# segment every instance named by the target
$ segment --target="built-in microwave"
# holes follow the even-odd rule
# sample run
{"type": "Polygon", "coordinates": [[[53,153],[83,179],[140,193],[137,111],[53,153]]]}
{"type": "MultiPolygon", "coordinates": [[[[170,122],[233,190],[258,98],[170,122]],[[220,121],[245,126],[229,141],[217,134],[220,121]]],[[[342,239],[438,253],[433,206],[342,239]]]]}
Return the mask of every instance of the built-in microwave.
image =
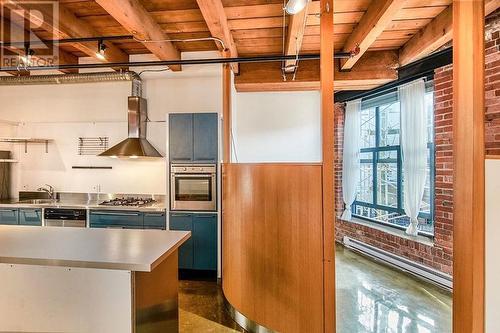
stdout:
{"type": "Polygon", "coordinates": [[[217,211],[217,166],[214,164],[171,164],[170,196],[171,210],[176,211],[217,211]]]}

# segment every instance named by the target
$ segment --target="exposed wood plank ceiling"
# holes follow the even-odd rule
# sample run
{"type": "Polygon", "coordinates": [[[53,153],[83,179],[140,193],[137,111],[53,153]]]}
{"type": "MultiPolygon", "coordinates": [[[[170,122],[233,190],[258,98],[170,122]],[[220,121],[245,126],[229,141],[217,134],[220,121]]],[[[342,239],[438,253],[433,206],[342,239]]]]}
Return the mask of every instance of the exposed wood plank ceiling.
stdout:
{"type": "MultiPolygon", "coordinates": [[[[298,48],[301,54],[319,53],[320,40],[319,31],[320,16],[319,1],[314,0],[309,3],[307,13],[304,18],[286,16],[283,30],[283,0],[59,0],[61,12],[73,22],[77,22],[76,27],[86,26],[86,30],[79,28],[76,32],[64,22],[59,34],[52,36],[43,26],[35,31],[42,38],[131,35],[153,39],[163,36],[167,39],[181,40],[185,39],[215,37],[223,39],[231,57],[277,54],[293,54],[298,48]],[[148,22],[147,31],[140,31],[131,18],[118,8],[118,4],[142,8],[140,14],[135,12],[136,17],[148,22]],[[300,28],[301,22],[306,28],[300,28]]],[[[336,51],[350,51],[360,44],[361,54],[352,60],[339,62],[339,68],[355,70],[364,52],[390,50],[399,53],[404,63],[418,59],[450,39],[430,36],[426,30],[435,30],[434,26],[440,26],[453,0],[334,0],[334,38],[336,51]],[[416,50],[414,45],[422,42],[432,44],[424,50],[416,50]]],[[[153,53],[163,59],[167,57],[175,59],[180,52],[220,50],[220,46],[212,40],[188,42],[166,42],[169,55],[159,52],[157,43],[141,43],[131,39],[114,41],[110,45],[119,59],[122,55],[153,53]]],[[[76,57],[90,56],[96,46],[91,44],[62,45],[61,49],[76,57]]],[[[486,0],[490,11],[498,8],[500,0],[486,0]]],[[[386,67],[395,67],[391,61],[386,67]]],[[[371,84],[364,82],[363,87],[371,84]]]]}

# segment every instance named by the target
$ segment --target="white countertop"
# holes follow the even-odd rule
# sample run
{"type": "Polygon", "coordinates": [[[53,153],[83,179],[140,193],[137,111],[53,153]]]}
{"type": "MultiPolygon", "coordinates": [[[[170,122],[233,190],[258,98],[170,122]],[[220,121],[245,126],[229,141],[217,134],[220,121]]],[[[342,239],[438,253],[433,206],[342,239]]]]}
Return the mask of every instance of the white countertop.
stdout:
{"type": "Polygon", "coordinates": [[[181,231],[140,230],[104,229],[18,226],[0,226],[0,263],[90,268],[150,272],[160,263],[171,254],[191,236],[191,232],[181,231]]]}

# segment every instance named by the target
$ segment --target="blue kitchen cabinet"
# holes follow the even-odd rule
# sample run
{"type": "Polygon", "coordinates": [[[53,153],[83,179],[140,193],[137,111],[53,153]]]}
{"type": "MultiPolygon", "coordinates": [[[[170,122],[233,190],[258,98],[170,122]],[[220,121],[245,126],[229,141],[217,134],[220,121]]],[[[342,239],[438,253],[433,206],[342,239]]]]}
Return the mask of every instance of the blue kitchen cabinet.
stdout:
{"type": "Polygon", "coordinates": [[[193,114],[170,114],[169,119],[169,153],[170,161],[175,162],[191,162],[193,159],[193,114]]]}
{"type": "Polygon", "coordinates": [[[42,210],[40,209],[28,209],[20,208],[19,211],[19,224],[21,225],[34,226],[41,226],[42,224],[42,210]]]}
{"type": "Polygon", "coordinates": [[[90,211],[90,227],[95,228],[111,228],[134,229],[144,229],[144,217],[143,213],[135,211],[115,211],[107,210],[105,211],[90,211]]]}
{"type": "Polygon", "coordinates": [[[169,119],[169,151],[170,161],[176,163],[188,162],[191,163],[215,163],[218,159],[218,113],[190,113],[188,114],[170,114],[169,119]]]}
{"type": "Polygon", "coordinates": [[[217,162],[218,158],[218,115],[215,113],[200,113],[194,114],[193,121],[193,160],[197,162],[217,162]]]}
{"type": "MultiPolygon", "coordinates": [[[[179,269],[193,269],[193,240],[191,236],[184,244],[180,246],[178,253],[179,261],[179,269]]],[[[170,216],[170,230],[189,231],[193,231],[193,223],[192,214],[182,214],[172,213],[170,216]]]]}
{"type": "Polygon", "coordinates": [[[205,270],[217,270],[217,214],[197,214],[193,216],[193,232],[194,254],[194,261],[193,265],[196,269],[205,270]]]}
{"type": "Polygon", "coordinates": [[[217,270],[217,214],[178,213],[171,213],[170,218],[170,230],[174,230],[191,231],[191,238],[179,248],[179,269],[208,270],[213,271],[217,270]]]}
{"type": "Polygon", "coordinates": [[[19,212],[17,208],[13,209],[9,208],[4,208],[0,209],[0,224],[5,225],[18,225],[19,223],[19,212]]]}
{"type": "Polygon", "coordinates": [[[166,228],[166,217],[164,212],[147,212],[145,213],[144,214],[144,228],[147,229],[152,229],[165,230],[166,228]]]}

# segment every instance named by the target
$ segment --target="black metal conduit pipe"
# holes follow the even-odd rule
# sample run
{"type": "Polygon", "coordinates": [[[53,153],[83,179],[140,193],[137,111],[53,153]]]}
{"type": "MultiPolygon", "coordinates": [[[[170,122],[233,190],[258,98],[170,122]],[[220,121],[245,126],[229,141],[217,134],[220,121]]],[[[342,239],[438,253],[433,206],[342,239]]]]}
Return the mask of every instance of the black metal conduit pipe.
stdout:
{"type": "MultiPolygon", "coordinates": [[[[48,66],[34,66],[22,67],[22,69],[27,71],[48,70],[84,69],[109,68],[147,67],[156,66],[189,65],[220,64],[233,63],[245,63],[268,62],[273,62],[289,60],[297,60],[301,61],[306,60],[313,60],[320,59],[320,54],[304,54],[299,56],[293,55],[277,55],[246,57],[224,58],[189,59],[185,60],[150,61],[134,62],[97,63],[87,64],[50,65],[48,66]]],[[[351,52],[338,52],[334,54],[334,59],[340,59],[353,57],[351,52]]],[[[0,70],[4,72],[11,71],[17,71],[19,67],[2,67],[0,70]]]]}
{"type": "Polygon", "coordinates": [[[90,37],[72,38],[53,40],[36,40],[20,42],[4,42],[0,41],[0,46],[7,47],[19,47],[24,48],[27,43],[31,46],[40,45],[54,45],[72,43],[78,43],[95,42],[104,41],[123,40],[127,40],[134,39],[134,35],[119,35],[117,36],[108,36],[90,37]]]}

